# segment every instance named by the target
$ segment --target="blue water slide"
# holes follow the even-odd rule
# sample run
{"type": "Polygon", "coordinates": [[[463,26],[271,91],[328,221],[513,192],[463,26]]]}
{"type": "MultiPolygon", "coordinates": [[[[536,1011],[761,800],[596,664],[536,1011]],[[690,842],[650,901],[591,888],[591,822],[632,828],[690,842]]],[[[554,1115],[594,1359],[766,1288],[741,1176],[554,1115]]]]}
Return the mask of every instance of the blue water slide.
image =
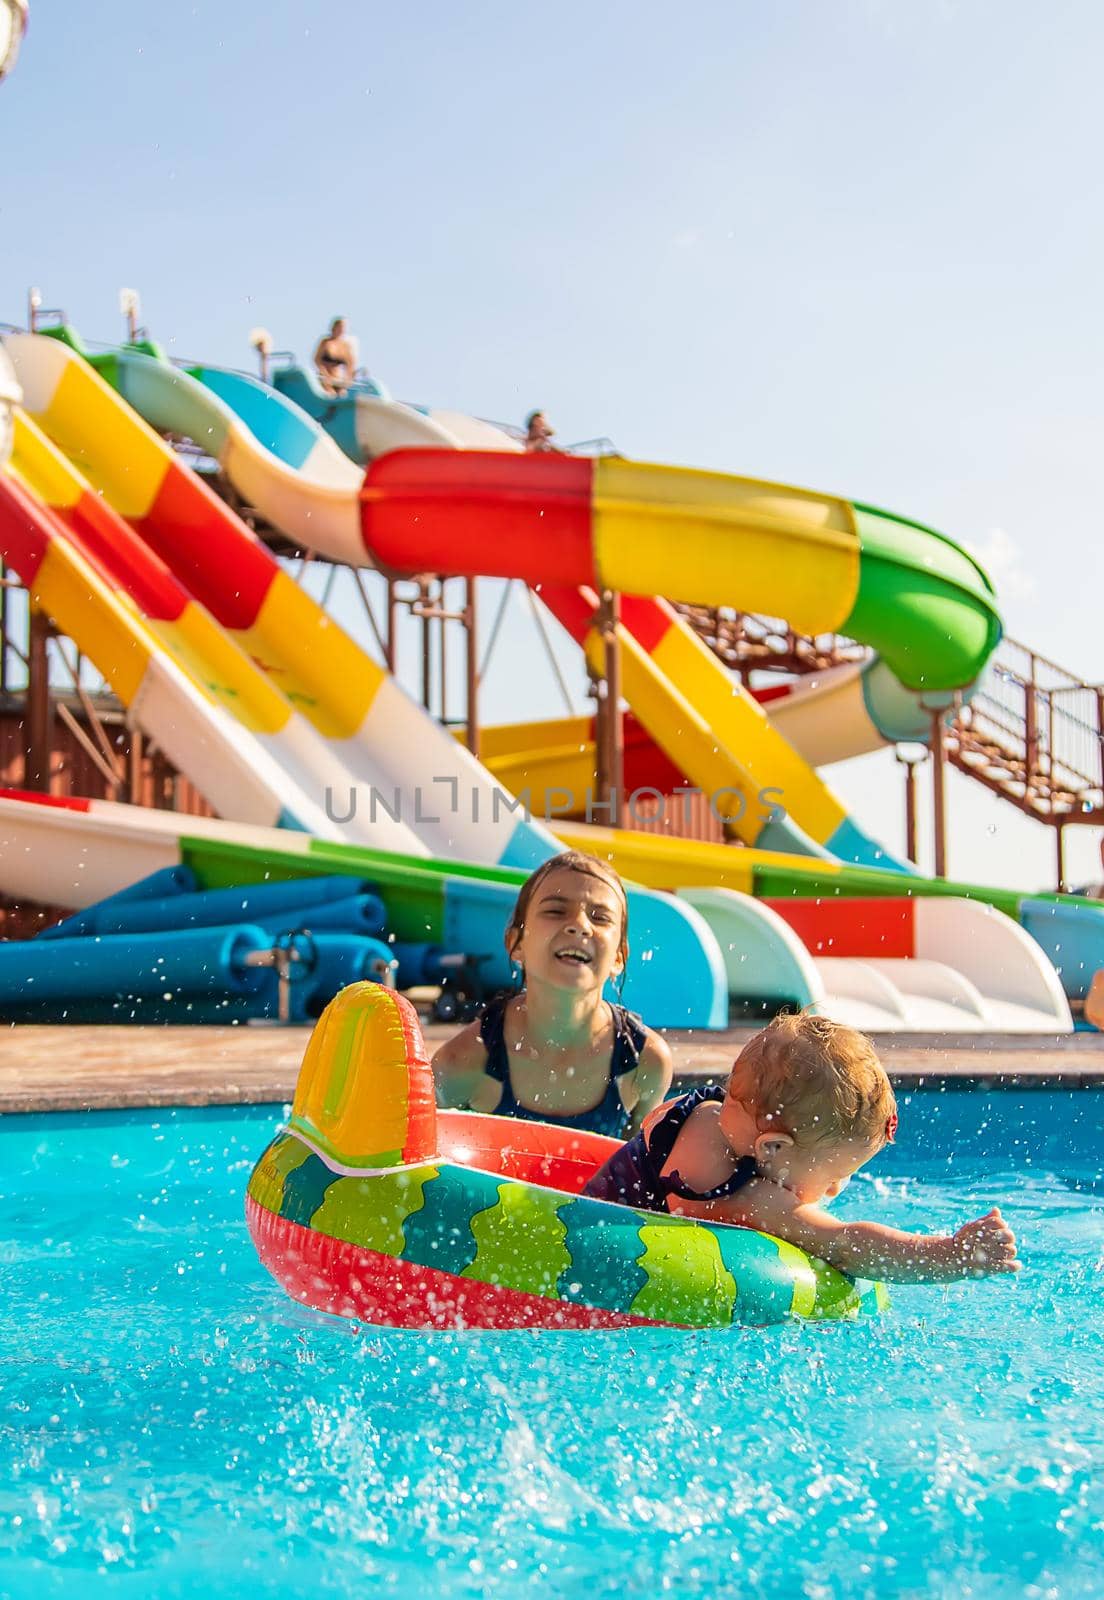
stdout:
{"type": "MultiPolygon", "coordinates": [[[[117,895],[105,898],[40,936],[105,935],[179,930],[191,927],[212,927],[244,922],[259,924],[276,916],[301,920],[310,910],[357,897],[369,897],[378,917],[377,929],[383,925],[383,906],[367,881],[335,874],[322,877],[279,881],[229,888],[129,899],[117,895]]],[[[195,876],[185,867],[164,870],[186,874],[194,890],[195,876]]],[[[156,874],[143,882],[151,886],[162,874],[156,874]]]]}
{"type": "Polygon", "coordinates": [[[262,445],[293,470],[300,470],[316,445],[322,430],[312,424],[307,414],[278,391],[245,374],[204,365],[187,369],[189,374],[233,411],[262,445]]]}
{"type": "Polygon", "coordinates": [[[61,938],[94,930],[84,925],[90,910],[99,911],[150,901],[182,896],[196,890],[196,880],[193,872],[183,864],[160,869],[96,903],[95,907],[75,914],[44,930],[36,936],[38,940],[61,938]]]}
{"type": "Polygon", "coordinates": [[[1104,968],[1104,907],[1076,901],[1049,900],[1041,898],[1026,898],[1021,902],[1020,919],[1023,926],[1042,948],[1057,970],[1067,997],[1074,1001],[1084,1001],[1095,972],[1104,968]]]}
{"type": "Polygon", "coordinates": [[[360,455],[356,431],[355,400],[351,397],[336,397],[325,393],[303,368],[291,367],[275,371],[273,379],[277,391],[300,408],[325,430],[351,460],[360,463],[360,455]]]}
{"type": "Polygon", "coordinates": [[[37,940],[0,944],[0,1005],[52,1003],[83,998],[100,999],[114,995],[174,995],[213,997],[254,994],[272,986],[272,973],[248,963],[249,956],[271,948],[272,937],[256,926],[242,925],[234,927],[203,928],[173,933],[158,932],[72,938],[65,941],[63,952],[56,943],[37,940]]]}

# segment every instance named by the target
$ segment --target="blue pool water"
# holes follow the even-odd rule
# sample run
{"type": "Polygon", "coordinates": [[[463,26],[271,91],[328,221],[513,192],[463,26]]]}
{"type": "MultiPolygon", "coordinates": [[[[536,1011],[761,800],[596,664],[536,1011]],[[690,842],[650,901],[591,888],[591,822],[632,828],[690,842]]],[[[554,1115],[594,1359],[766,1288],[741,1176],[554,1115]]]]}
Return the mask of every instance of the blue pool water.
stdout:
{"type": "Polygon", "coordinates": [[[1062,1093],[915,1093],[902,1106],[900,1142],[853,1184],[837,1209],[910,1226],[950,1227],[999,1200],[1022,1238],[1023,1279],[941,1289],[897,1288],[890,1317],[861,1325],[699,1333],[414,1335],[369,1329],[315,1315],[291,1304],[257,1264],[241,1216],[249,1169],[280,1118],[280,1109],[4,1118],[0,1134],[0,1595],[215,1596],[606,1596],[931,1597],[1056,1600],[1104,1595],[1104,1093],[1062,1093]]]}

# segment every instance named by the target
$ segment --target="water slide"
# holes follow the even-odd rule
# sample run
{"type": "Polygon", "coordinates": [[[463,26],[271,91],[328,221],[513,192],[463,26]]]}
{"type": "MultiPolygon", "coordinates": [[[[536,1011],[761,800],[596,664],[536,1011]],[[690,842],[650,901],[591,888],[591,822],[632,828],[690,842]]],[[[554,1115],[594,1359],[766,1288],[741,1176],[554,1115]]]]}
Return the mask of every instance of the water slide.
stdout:
{"type": "MultiPolygon", "coordinates": [[[[200,689],[206,688],[231,707],[256,703],[254,738],[269,738],[290,767],[286,745],[296,716],[246,650],[238,647],[126,522],[28,418],[21,425],[20,471],[28,486],[54,507],[52,560],[78,569],[69,590],[77,603],[65,606],[50,589],[44,599],[55,618],[110,675],[113,651],[88,642],[87,620],[79,603],[79,592],[105,583],[79,570],[86,558],[106,565],[105,608],[117,607],[112,585],[143,609],[146,627],[160,636],[161,652],[146,648],[156,671],[173,679],[172,652],[183,647],[200,689]]],[[[254,821],[299,819],[322,837],[335,837],[332,818],[310,814],[306,798],[312,759],[338,790],[342,774],[326,770],[327,747],[307,724],[299,728],[293,745],[306,781],[258,786],[253,778],[265,765],[230,723],[196,742],[193,723],[172,706],[164,713],[166,750],[226,812],[254,821]],[[252,806],[234,800],[243,779],[256,790],[252,806]],[[204,749],[205,765],[196,766],[194,748],[204,749]]],[[[706,916],[724,937],[731,997],[739,1004],[796,1002],[830,1004],[839,1015],[846,1011],[848,997],[825,987],[824,978],[783,924],[764,909],[723,892],[711,897],[706,916]]],[[[115,678],[125,700],[139,705],[138,723],[157,736],[162,714],[161,698],[133,694],[115,678]]],[[[94,386],[85,393],[78,389],[82,439],[94,424],[95,404],[105,398],[94,386]]],[[[374,818],[369,836],[393,849],[418,849],[397,825],[384,835],[374,818]]],[[[48,344],[27,341],[23,355],[41,353],[72,376],[79,372],[48,344]]],[[[59,404],[53,430],[65,436],[64,406],[59,404]]],[[[132,440],[122,439],[130,461],[140,460],[132,440]]],[[[640,915],[634,907],[634,937],[640,950],[640,915]]],[[[156,376],[163,370],[146,362],[134,368],[156,376]]],[[[205,507],[198,501],[194,509],[200,528],[205,507]]],[[[358,817],[344,835],[356,839],[358,817]]],[[[658,1018],[664,1013],[652,1000],[649,1013],[658,1018]]],[[[210,709],[207,721],[217,725],[217,708],[210,709]]],[[[101,460],[97,477],[102,483],[107,466],[101,460]]],[[[88,444],[70,447],[88,457],[88,444]]],[[[172,491],[176,502],[184,495],[180,484],[172,491]]],[[[120,426],[119,417],[109,410],[112,427],[120,426]]],[[[192,693],[202,713],[206,701],[192,693]]]]}
{"type": "MultiPolygon", "coordinates": [[[[666,754],[704,790],[717,794],[734,836],[746,844],[906,869],[857,826],[811,765],[780,736],[756,701],[737,685],[666,602],[628,595],[623,606],[621,634],[626,692],[666,754]],[[763,804],[760,797],[768,788],[784,796],[784,806],[763,804]]],[[[359,532],[359,472],[325,432],[283,396],[249,376],[205,365],[178,371],[149,344],[88,358],[142,416],[158,428],[198,440],[227,475],[239,494],[289,537],[352,565],[368,560],[359,532]]],[[[429,431],[420,412],[376,398],[374,448],[414,446],[518,453],[516,442],[491,426],[450,412],[429,431]]],[[[590,591],[543,582],[540,597],[591,654],[600,647],[586,626],[595,606],[590,591]]],[[[927,728],[927,714],[915,712],[916,693],[909,693],[883,665],[879,677],[896,686],[896,737],[927,728]],[[902,707],[912,710],[907,729],[901,721],[902,707]]],[[[961,559],[965,576],[987,592],[987,580],[962,553],[932,533],[931,542],[961,559]]],[[[70,329],[60,335],[80,350],[80,341],[70,329]]],[[[895,528],[900,519],[882,518],[895,528]]]]}
{"type": "MultiPolygon", "coordinates": [[[[823,901],[783,894],[768,903],[723,886],[683,891],[705,916],[719,915],[735,933],[736,990],[768,1014],[782,1004],[819,1004],[839,1019],[870,1030],[1059,1033],[1072,1029],[1069,1009],[1054,971],[1030,936],[994,906],[951,898],[823,901]]],[[[500,932],[521,875],[501,869],[482,883],[482,901],[464,894],[464,884],[424,861],[403,862],[390,855],[294,833],[91,800],[58,800],[0,790],[0,856],[4,861],[4,888],[10,894],[86,907],[165,867],[187,866],[202,890],[341,872],[380,895],[400,954],[405,940],[429,941],[428,964],[439,950],[487,949],[500,932]]],[[[643,1001],[653,1021],[664,1000],[655,983],[643,1001]]]]}
{"type": "MultiPolygon", "coordinates": [[[[735,834],[746,843],[816,855],[832,853],[863,863],[901,866],[859,830],[818,776],[773,730],[751,697],[734,689],[723,671],[666,603],[638,598],[626,603],[622,632],[627,690],[632,703],[647,706],[649,722],[702,788],[721,794],[735,834]],[[786,814],[763,808],[758,796],[770,786],[787,796],[786,814]]],[[[200,365],[181,372],[169,365],[155,345],[87,357],[148,422],[201,443],[223,469],[239,494],[288,536],[349,564],[364,562],[358,501],[361,473],[324,430],[274,390],[243,374],[200,365]]],[[[437,422],[379,395],[331,402],[329,410],[348,419],[357,406],[361,439],[369,437],[373,452],[404,445],[516,450],[516,442],[488,425],[451,413],[437,413],[437,422]]],[[[592,611],[574,590],[552,592],[546,584],[541,596],[583,644],[586,632],[580,621],[592,611]]],[[[73,331],[63,330],[65,340],[87,355],[73,331]]]]}
{"type": "MultiPolygon", "coordinates": [[[[348,517],[359,517],[359,473],[318,430],[271,390],[244,376],[205,367],[182,373],[148,351],[123,350],[92,359],[96,368],[143,416],[163,429],[197,439],[227,472],[239,492],[293,538],[324,544],[333,556],[352,557],[348,517]]],[[[743,904],[735,911],[720,894],[704,909],[727,954],[730,995],[741,1004],[765,994],[774,999],[801,994],[807,1003],[823,1000],[843,1015],[851,997],[825,985],[779,922],[766,931],[754,925],[771,919],[743,904]],[[777,958],[773,967],[760,959],[748,964],[748,945],[759,953],[775,948],[777,958]],[[754,971],[759,988],[750,996],[747,988],[754,971]],[[791,976],[795,963],[802,969],[799,983],[791,976]]],[[[680,697],[667,695],[668,727],[684,731],[693,717],[680,697]]],[[[697,741],[699,750],[716,752],[716,742],[705,729],[697,741]]],[[[68,332],[61,345],[77,348],[80,342],[68,332]]],[[[714,760],[711,771],[730,778],[728,770],[714,760]]],[[[900,1012],[895,1007],[886,1015],[887,1026],[900,1012]]]]}
{"type": "Polygon", "coordinates": [[[406,405],[391,398],[386,387],[373,380],[355,382],[344,395],[334,396],[323,389],[314,371],[294,364],[275,368],[272,380],[275,390],[334,439],[346,457],[360,467],[376,455],[405,446],[499,449],[520,447],[500,429],[458,412],[406,405]]]}
{"type": "MultiPolygon", "coordinates": [[[[760,838],[747,837],[748,828],[733,830],[746,842],[811,854],[831,853],[859,865],[882,865],[910,871],[909,864],[897,862],[877,843],[866,836],[817,775],[791,771],[795,750],[812,769],[863,754],[902,740],[927,741],[931,711],[948,702],[949,696],[903,682],[880,656],[806,677],[771,699],[768,715],[781,740],[767,740],[745,695],[732,693],[732,679],[714,659],[717,682],[705,689],[710,669],[694,656],[701,643],[676,614],[646,616],[647,608],[664,604],[637,596],[634,620],[623,615],[623,626],[653,658],[653,669],[667,667],[674,689],[693,688],[684,698],[696,712],[705,708],[696,697],[705,692],[714,717],[724,705],[731,730],[720,743],[740,749],[758,770],[758,780],[743,797],[746,818],[750,792],[779,783],[779,773],[790,770],[791,811],[786,819],[772,819],[760,838]],[[800,804],[805,815],[796,824],[800,804]]],[[[369,400],[354,392],[342,397],[326,396],[311,371],[292,364],[273,375],[277,389],[304,408],[357,464],[367,466],[375,457],[405,445],[518,451],[519,443],[500,429],[455,412],[400,405],[378,389],[369,400]]],[[[931,528],[855,502],[856,516],[880,525],[890,544],[913,544],[923,563],[933,568],[959,557],[969,563],[992,602],[989,579],[964,551],[931,528]]],[[[956,686],[968,694],[970,684],[956,686]]]]}
{"type": "MultiPolygon", "coordinates": [[[[771,908],[740,901],[723,891],[691,897],[719,936],[726,955],[730,993],[736,1000],[798,998],[804,1003],[818,1001],[866,1026],[954,1026],[1029,1027],[1026,1007],[1010,1012],[1008,1000],[990,990],[978,1004],[969,1003],[937,962],[913,948],[887,959],[898,963],[903,985],[894,983],[888,965],[879,972],[873,965],[885,954],[872,934],[869,961],[810,955],[783,916],[771,908]],[[927,988],[919,993],[918,980],[926,972],[927,988]],[[971,1025],[963,1021],[968,1011],[976,1019],[971,1025]]],[[[163,426],[202,439],[225,466],[252,459],[255,467],[265,465],[255,430],[244,430],[239,413],[199,387],[197,380],[145,355],[126,351],[99,361],[100,368],[163,426]]],[[[255,484],[270,495],[271,505],[261,507],[276,518],[303,514],[305,496],[292,497],[280,508],[279,491],[290,467],[277,459],[274,472],[254,471],[255,484]]],[[[223,388],[252,398],[259,415],[268,417],[269,434],[276,443],[274,419],[288,416],[289,408],[271,405],[270,394],[252,380],[223,374],[223,388]]],[[[997,918],[987,928],[990,957],[1015,937],[1015,930],[1001,930],[997,918]]],[[[299,441],[300,460],[326,458],[316,435],[299,441]]],[[[1061,1009],[1046,1001],[1041,1024],[1048,1030],[1065,1025],[1061,1009]]],[[[673,729],[678,733],[686,702],[675,700],[673,729]]],[[[288,451],[291,435],[285,422],[282,447],[288,451]]],[[[1009,969],[1007,952],[996,965],[1009,969]]],[[[709,744],[708,727],[701,745],[709,744]]]]}
{"type": "MultiPolygon", "coordinates": [[[[26,335],[7,340],[29,413],[16,463],[25,503],[9,511],[1,525],[15,557],[19,530],[32,522],[52,575],[64,568],[70,580],[66,595],[36,593],[36,599],[117,687],[134,717],[226,814],[309,829],[325,839],[336,835],[408,856],[526,870],[560,846],[541,824],[528,820],[480,767],[286,575],[268,551],[83,360],[56,340],[26,335]],[[142,637],[141,663],[157,658],[157,681],[182,679],[206,692],[187,725],[146,699],[147,678],[134,676],[133,638],[142,637]],[[92,630],[80,597],[93,589],[103,598],[104,627],[92,630]],[[69,554],[77,547],[89,573],[75,568],[69,554]],[[233,764],[246,798],[236,804],[233,764]],[[27,519],[32,500],[42,514],[27,519]],[[225,729],[224,708],[237,724],[225,729]],[[251,783],[254,766],[265,782],[251,783]]],[[[635,940],[629,984],[657,1015],[655,988],[668,1025],[723,1026],[727,1013],[724,961],[708,925],[688,904],[635,890],[630,894],[635,940]]],[[[498,960],[502,922],[493,945],[464,948],[498,960]]]]}
{"type": "Polygon", "coordinates": [[[5,463],[11,452],[13,437],[15,408],[18,404],[21,394],[12,365],[2,347],[0,347],[0,468],[5,463]]]}
{"type": "MultiPolygon", "coordinates": [[[[665,750],[703,789],[731,784],[739,814],[732,831],[762,846],[764,839],[791,851],[794,831],[775,827],[770,805],[763,805],[764,776],[780,772],[812,833],[831,839],[861,865],[889,860],[851,824],[821,780],[775,734],[751,696],[734,696],[729,676],[664,602],[627,597],[624,641],[635,703],[648,707],[650,729],[666,736],[665,750]],[[732,760],[715,727],[739,746],[766,747],[768,759],[757,766],[732,760]],[[694,687],[687,695],[673,686],[671,677],[694,687]],[[733,723],[733,704],[742,718],[733,723]]],[[[162,427],[210,440],[212,453],[238,474],[239,491],[246,492],[238,463],[251,454],[249,496],[270,521],[310,543],[311,470],[300,471],[300,495],[281,498],[280,487],[294,456],[302,462],[319,461],[325,449],[309,420],[254,379],[204,366],[184,375],[138,351],[95,359],[132,402],[162,427]]],[[[988,581],[968,556],[932,531],[863,507],[861,514],[874,570],[868,575],[868,609],[878,611],[880,590],[905,589],[924,627],[937,670],[916,673],[924,687],[909,691],[885,661],[874,660],[873,671],[852,675],[853,686],[872,677],[895,686],[880,702],[883,725],[897,718],[893,736],[903,737],[926,723],[927,713],[916,710],[919,698],[980,667],[998,628],[988,581]],[[966,621],[955,615],[956,604],[967,613],[966,621]],[[926,576],[909,566],[922,563],[926,576]]],[[[728,956],[730,993],[743,996],[749,979],[748,945],[766,937],[750,928],[745,910],[699,902],[728,956]]],[[[813,958],[820,962],[817,980],[805,973],[809,991],[825,988],[839,1015],[854,1007],[869,1009],[870,983],[854,968],[833,967],[829,958],[813,958]]],[[[570,628],[581,634],[594,606],[585,586],[539,584],[570,628]]],[[[770,493],[793,514],[785,496],[793,495],[814,524],[833,518],[806,492],[721,478],[719,483],[770,493]]],[[[994,973],[1011,960],[1000,953],[1000,921],[988,923],[987,962],[994,973]]],[[[850,721],[873,727],[868,696],[860,686],[852,695],[850,721]]],[[[482,443],[487,425],[477,424],[469,441],[459,417],[449,449],[482,443]]],[[[504,469],[529,470],[530,458],[503,459],[513,445],[503,437],[504,450],[496,452],[504,469]]],[[[681,889],[674,844],[662,883],[681,889]]],[[[1041,1012],[1044,1029],[1066,1024],[1047,1005],[1041,1012]]],[[[916,879],[904,886],[895,879],[895,893],[925,892],[916,879]]],[[[834,853],[806,844],[803,852],[831,859],[834,853]]],[[[897,661],[908,655],[908,639],[898,638],[897,661]]],[[[906,1006],[917,1016],[926,1009],[916,996],[906,1006]]],[[[717,475],[687,474],[696,487],[717,475]]],[[[879,959],[878,937],[872,934],[870,959],[879,959]]],[[[900,1011],[899,1001],[886,1014],[886,1027],[900,1011]]],[[[1064,969],[1072,968],[1067,934],[1064,969]]],[[[459,564],[450,544],[450,571],[459,564]]]]}

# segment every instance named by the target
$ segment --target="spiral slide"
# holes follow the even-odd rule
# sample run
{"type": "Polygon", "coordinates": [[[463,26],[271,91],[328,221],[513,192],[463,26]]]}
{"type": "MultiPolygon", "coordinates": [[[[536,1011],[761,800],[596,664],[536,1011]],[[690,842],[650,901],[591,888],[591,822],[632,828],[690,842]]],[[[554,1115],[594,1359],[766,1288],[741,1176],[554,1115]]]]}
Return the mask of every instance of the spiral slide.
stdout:
{"type": "MultiPolygon", "coordinates": [[[[16,556],[18,529],[34,525],[47,576],[73,571],[72,546],[101,583],[90,587],[81,567],[61,598],[40,589],[35,597],[119,689],[134,717],[227,814],[309,828],[323,840],[340,836],[412,858],[438,856],[437,870],[464,876],[456,860],[479,864],[464,894],[479,899],[478,877],[485,868],[527,869],[559,847],[543,827],[526,819],[467,752],[406,696],[280,568],[270,553],[81,359],[55,339],[18,335],[6,341],[29,409],[42,427],[24,424],[15,468],[23,478],[23,504],[0,519],[0,531],[16,556]],[[146,700],[147,678],[132,668],[156,656],[159,667],[150,682],[182,677],[201,691],[190,723],[146,700]],[[94,586],[102,593],[106,622],[92,634],[81,600],[94,586]],[[324,800],[329,789],[346,821],[334,823],[324,800]],[[121,614],[144,648],[140,656],[119,622],[121,614]],[[243,800],[234,801],[233,762],[241,780],[243,800]],[[251,783],[253,766],[269,782],[251,783]],[[226,731],[224,710],[236,716],[226,731]]],[[[652,1014],[662,1010],[667,1025],[723,1026],[728,1014],[723,957],[706,923],[688,904],[634,889],[630,895],[636,941],[627,988],[646,989],[652,1014]]],[[[496,937],[461,949],[498,962],[503,923],[500,893],[495,898],[496,937]]]]}

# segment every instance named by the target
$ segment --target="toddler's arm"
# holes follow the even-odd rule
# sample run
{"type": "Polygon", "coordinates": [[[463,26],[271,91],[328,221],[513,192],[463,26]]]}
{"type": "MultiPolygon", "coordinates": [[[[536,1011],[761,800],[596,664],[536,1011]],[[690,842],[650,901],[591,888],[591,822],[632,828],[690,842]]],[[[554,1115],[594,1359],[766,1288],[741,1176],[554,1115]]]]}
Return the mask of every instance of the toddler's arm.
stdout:
{"type": "Polygon", "coordinates": [[[916,1235],[875,1223],[841,1221],[819,1206],[797,1204],[795,1197],[775,1183],[759,1182],[749,1187],[741,1218],[729,1217],[782,1238],[852,1276],[874,1278],[894,1282],[949,1282],[967,1278],[1020,1272],[1014,1234],[996,1208],[950,1235],[916,1235]]]}

